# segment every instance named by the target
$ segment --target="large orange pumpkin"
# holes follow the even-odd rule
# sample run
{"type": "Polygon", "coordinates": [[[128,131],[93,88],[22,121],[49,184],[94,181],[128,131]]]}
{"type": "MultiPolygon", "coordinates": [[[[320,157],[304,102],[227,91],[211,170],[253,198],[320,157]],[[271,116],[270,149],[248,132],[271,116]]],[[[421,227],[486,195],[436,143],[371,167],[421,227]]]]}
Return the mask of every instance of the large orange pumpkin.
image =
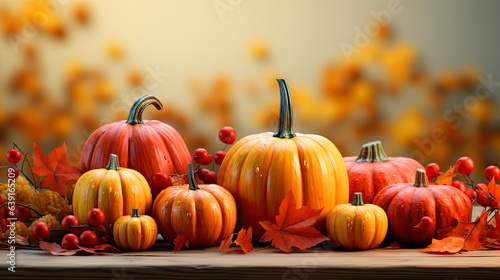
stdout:
{"type": "Polygon", "coordinates": [[[233,195],[237,203],[239,225],[244,228],[253,227],[256,240],[265,232],[258,222],[267,220],[274,221],[282,201],[288,192],[292,190],[297,202],[297,207],[309,204],[312,208],[323,209],[316,224],[316,228],[326,234],[326,216],[331,208],[338,204],[347,203],[349,190],[347,173],[342,156],[334,144],[327,139],[318,135],[294,133],[292,127],[292,107],[290,94],[284,79],[278,79],[280,90],[280,107],[278,131],[274,134],[270,132],[247,136],[236,143],[227,153],[220,168],[218,178],[218,184],[229,190],[233,195]]]}
{"type": "Polygon", "coordinates": [[[172,244],[177,236],[182,235],[188,239],[189,248],[214,246],[219,244],[233,233],[236,222],[236,204],[231,194],[225,189],[220,186],[214,184],[204,185],[198,185],[195,180],[192,163],[188,163],[188,184],[180,186],[171,186],[162,191],[157,197],[153,205],[152,211],[152,215],[158,224],[159,230],[164,239],[172,244]]]}
{"type": "Polygon", "coordinates": [[[172,127],[162,122],[155,120],[142,120],[142,113],[148,105],[153,104],[159,111],[162,107],[162,103],[155,97],[151,95],[144,95],[133,104],[127,121],[119,121],[102,126],[93,133],[86,142],[82,151],[79,163],[79,167],[82,173],[91,169],[102,168],[106,166],[110,154],[117,154],[120,160],[120,166],[130,168],[139,171],[147,180],[152,189],[153,200],[163,188],[152,185],[152,177],[159,172],[167,174],[185,174],[187,170],[187,163],[191,161],[191,156],[181,135],[172,127]]]}
{"type": "Polygon", "coordinates": [[[344,159],[349,179],[349,200],[352,201],[356,192],[362,192],[364,203],[372,203],[373,199],[378,192],[385,187],[391,185],[398,183],[405,183],[414,182],[415,170],[420,168],[425,169],[420,163],[413,159],[405,157],[388,157],[385,153],[380,141],[373,141],[363,145],[360,153],[358,157],[345,157],[344,159]]]}
{"type": "Polygon", "coordinates": [[[150,188],[145,178],[138,172],[134,170],[126,168],[120,168],[118,163],[120,159],[112,153],[109,158],[109,162],[106,168],[90,170],[81,176],[75,185],[73,196],[73,211],[75,215],[81,223],[85,224],[87,221],[86,217],[89,210],[93,208],[100,208],[105,214],[105,220],[103,223],[107,230],[112,231],[114,222],[122,216],[132,214],[132,209],[137,207],[140,214],[149,214],[151,209],[152,201],[152,197],[150,188]]]}
{"type": "Polygon", "coordinates": [[[389,186],[381,190],[374,198],[374,203],[384,209],[388,216],[390,232],[399,244],[414,246],[425,246],[431,243],[432,238],[442,238],[447,236],[451,232],[453,224],[457,222],[470,222],[472,213],[472,205],[470,200],[464,192],[451,186],[443,185],[427,185],[427,179],[424,169],[417,169],[415,183],[400,183],[389,186]]]}

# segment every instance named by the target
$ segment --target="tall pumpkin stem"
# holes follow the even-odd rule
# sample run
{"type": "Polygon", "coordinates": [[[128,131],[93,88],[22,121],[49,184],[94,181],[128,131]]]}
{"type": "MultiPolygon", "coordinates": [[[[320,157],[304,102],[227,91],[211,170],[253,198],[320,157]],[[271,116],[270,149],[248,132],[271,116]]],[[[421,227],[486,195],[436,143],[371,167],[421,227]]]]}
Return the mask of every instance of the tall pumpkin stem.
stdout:
{"type": "Polygon", "coordinates": [[[142,114],[146,107],[152,104],[160,111],[163,107],[162,103],[154,96],[152,95],[144,95],[135,101],[131,108],[128,118],[126,122],[128,124],[134,125],[143,123],[142,114]]]}
{"type": "Polygon", "coordinates": [[[354,192],[354,197],[352,202],[351,204],[355,206],[360,206],[364,205],[364,203],[362,199],[362,193],[360,192],[356,192],[355,194],[354,192]]]}
{"type": "Polygon", "coordinates": [[[353,161],[361,163],[366,162],[371,162],[369,163],[378,162],[385,162],[389,161],[389,159],[385,153],[381,143],[382,142],[377,140],[377,141],[370,142],[363,145],[360,153],[357,159],[353,161]]]}
{"type": "Polygon", "coordinates": [[[108,165],[106,167],[107,170],[113,170],[117,171],[120,170],[119,164],[119,160],[118,156],[114,154],[110,154],[108,165]]]}
{"type": "Polygon", "coordinates": [[[290,139],[296,137],[296,135],[293,131],[293,115],[291,97],[285,79],[277,79],[280,89],[280,107],[278,128],[277,132],[274,133],[273,136],[283,139],[290,139]]]}
{"type": "Polygon", "coordinates": [[[138,208],[134,208],[132,209],[132,213],[131,217],[140,217],[139,213],[139,209],[138,208]]]}
{"type": "Polygon", "coordinates": [[[421,169],[417,169],[416,173],[416,177],[414,185],[416,187],[427,187],[427,180],[425,170],[421,169]]]}
{"type": "Polygon", "coordinates": [[[195,191],[199,189],[200,189],[195,179],[194,174],[193,163],[188,163],[188,177],[189,189],[195,191]]]}

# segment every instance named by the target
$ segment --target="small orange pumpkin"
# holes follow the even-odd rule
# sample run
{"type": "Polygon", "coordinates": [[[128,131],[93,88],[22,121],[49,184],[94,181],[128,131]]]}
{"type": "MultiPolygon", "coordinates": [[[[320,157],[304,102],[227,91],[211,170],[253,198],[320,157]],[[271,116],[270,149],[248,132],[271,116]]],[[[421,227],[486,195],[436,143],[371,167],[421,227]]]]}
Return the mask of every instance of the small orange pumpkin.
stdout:
{"type": "Polygon", "coordinates": [[[157,239],[158,231],[157,225],[155,221],[152,217],[145,215],[139,215],[139,209],[135,207],[132,211],[132,215],[123,216],[116,221],[113,227],[113,237],[116,244],[119,248],[131,251],[143,251],[152,247],[155,243],[157,239]]]}
{"type": "Polygon", "coordinates": [[[337,243],[348,249],[361,250],[372,249],[380,245],[386,236],[388,229],[388,219],[386,214],[383,209],[376,205],[372,204],[364,204],[362,197],[362,193],[354,193],[354,198],[351,204],[343,204],[335,206],[329,213],[327,219],[327,224],[328,234],[333,243],[337,243]]]}
{"type": "Polygon", "coordinates": [[[83,225],[87,222],[86,216],[89,210],[93,208],[100,208],[105,214],[105,220],[103,224],[109,232],[112,230],[114,222],[119,218],[125,215],[130,215],[133,208],[138,208],[140,214],[149,214],[152,203],[152,197],[151,190],[145,178],[138,172],[131,169],[119,167],[119,160],[117,155],[111,154],[109,158],[109,162],[106,168],[90,170],[80,177],[75,186],[73,194],[73,213],[83,225]]]}
{"type": "Polygon", "coordinates": [[[198,185],[194,177],[193,167],[192,163],[188,163],[188,184],[180,186],[171,186],[160,192],[153,204],[152,213],[153,218],[157,221],[160,233],[166,241],[172,243],[178,235],[182,235],[187,238],[189,247],[193,248],[198,247],[206,247],[220,244],[220,242],[232,234],[234,230],[236,222],[236,203],[230,192],[220,186],[214,184],[204,185],[198,185]]]}

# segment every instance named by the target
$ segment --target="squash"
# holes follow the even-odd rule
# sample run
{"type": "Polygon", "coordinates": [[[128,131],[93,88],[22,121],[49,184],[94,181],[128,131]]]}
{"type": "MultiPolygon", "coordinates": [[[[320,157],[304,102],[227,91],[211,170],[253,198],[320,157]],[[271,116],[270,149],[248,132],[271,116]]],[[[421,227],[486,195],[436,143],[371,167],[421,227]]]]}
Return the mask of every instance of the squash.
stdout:
{"type": "Polygon", "coordinates": [[[152,203],[152,197],[150,188],[145,178],[138,172],[131,169],[119,167],[119,159],[117,155],[111,154],[109,157],[109,162],[106,168],[90,170],[81,176],[75,185],[73,196],[73,210],[74,214],[82,224],[87,223],[87,214],[90,209],[97,208],[101,209],[105,214],[105,219],[103,224],[108,231],[112,231],[114,222],[119,218],[123,216],[132,214],[131,209],[138,208],[140,214],[149,214],[152,203]]]}
{"type": "Polygon", "coordinates": [[[127,121],[121,121],[108,124],[97,129],[87,140],[82,151],[79,163],[79,167],[82,173],[92,169],[104,168],[109,159],[109,154],[117,154],[120,160],[120,166],[137,170],[145,177],[152,189],[153,200],[165,186],[159,186],[153,185],[152,177],[157,173],[174,174],[183,174],[187,172],[186,165],[191,159],[190,154],[182,137],[174,128],[162,122],[155,120],[142,120],[142,113],[148,105],[153,104],[159,111],[163,105],[157,98],[151,95],[144,95],[133,104],[127,121]]]}
{"type": "Polygon", "coordinates": [[[414,178],[415,170],[419,168],[425,169],[420,163],[413,159],[405,157],[387,157],[380,141],[373,141],[363,145],[360,153],[358,157],[345,157],[344,159],[349,179],[349,201],[353,201],[355,192],[362,192],[365,203],[372,203],[374,197],[384,187],[398,183],[406,183],[413,182],[414,178]]]}
{"type": "Polygon", "coordinates": [[[193,167],[192,163],[188,163],[188,184],[180,186],[171,186],[161,192],[153,204],[152,213],[153,218],[157,221],[160,233],[167,242],[173,243],[176,238],[181,235],[186,237],[190,248],[214,246],[219,244],[233,233],[235,227],[237,214],[236,209],[236,204],[231,194],[225,189],[220,186],[214,184],[204,185],[198,185],[194,177],[193,167]]]}
{"type": "Polygon", "coordinates": [[[145,215],[139,215],[139,208],[134,208],[131,215],[121,217],[114,223],[113,230],[113,237],[117,247],[123,249],[130,251],[143,251],[152,247],[155,243],[157,239],[158,231],[157,225],[155,221],[152,217],[145,215]]]}
{"type": "Polygon", "coordinates": [[[384,209],[387,214],[389,222],[389,232],[399,244],[411,246],[426,246],[432,242],[432,238],[440,239],[449,235],[453,229],[452,225],[457,222],[470,222],[472,214],[472,204],[466,194],[460,190],[451,186],[445,185],[428,185],[425,170],[421,169],[417,169],[415,183],[400,183],[389,186],[381,190],[375,197],[373,203],[384,209]]]}
{"type": "Polygon", "coordinates": [[[259,221],[275,221],[275,217],[278,213],[280,204],[288,192],[292,190],[297,203],[297,207],[308,205],[315,209],[323,209],[315,225],[317,229],[326,234],[326,215],[337,204],[348,203],[348,196],[349,190],[347,173],[342,156],[334,144],[327,139],[318,135],[293,133],[292,124],[293,119],[291,98],[288,88],[284,79],[278,79],[280,90],[280,107],[278,129],[276,133],[270,132],[247,136],[237,142],[227,153],[220,167],[218,178],[218,184],[229,190],[233,195],[238,205],[238,221],[241,227],[246,228],[252,226],[254,230],[254,237],[260,238],[265,230],[259,225],[259,221]]]}
{"type": "Polygon", "coordinates": [[[386,214],[383,209],[376,205],[363,203],[362,194],[357,191],[351,204],[343,204],[335,206],[329,213],[327,219],[327,223],[328,235],[333,243],[339,244],[348,249],[361,250],[372,249],[380,245],[385,238],[388,228],[388,219],[386,214]]]}

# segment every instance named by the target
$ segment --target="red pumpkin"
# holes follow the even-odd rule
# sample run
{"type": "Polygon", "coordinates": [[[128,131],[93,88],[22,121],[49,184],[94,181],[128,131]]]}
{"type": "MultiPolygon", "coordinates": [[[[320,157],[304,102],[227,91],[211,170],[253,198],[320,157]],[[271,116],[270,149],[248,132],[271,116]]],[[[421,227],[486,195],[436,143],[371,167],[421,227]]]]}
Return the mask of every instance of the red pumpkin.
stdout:
{"type": "Polygon", "coordinates": [[[425,170],[421,169],[417,169],[415,183],[400,183],[389,186],[381,190],[375,197],[373,203],[385,210],[388,216],[390,233],[396,240],[399,244],[414,246],[425,246],[431,243],[432,238],[445,238],[451,231],[452,225],[457,222],[470,222],[472,214],[472,205],[468,197],[461,191],[451,186],[445,185],[427,185],[425,170]]]}
{"type": "Polygon", "coordinates": [[[127,121],[121,121],[108,124],[97,129],[86,142],[80,158],[79,167],[82,173],[92,169],[102,168],[106,167],[110,154],[116,154],[119,158],[119,166],[133,169],[139,172],[145,177],[152,189],[153,200],[160,191],[167,187],[154,185],[152,179],[156,173],[175,174],[182,174],[187,173],[187,165],[190,161],[191,156],[181,135],[172,127],[162,122],[155,120],[142,120],[142,113],[147,106],[153,104],[159,111],[163,107],[161,102],[155,97],[151,95],[144,95],[133,104],[127,121]]]}
{"type": "Polygon", "coordinates": [[[405,157],[387,157],[380,141],[373,141],[363,145],[359,157],[345,157],[344,159],[349,179],[349,201],[354,200],[354,193],[361,192],[365,203],[372,203],[375,196],[384,187],[398,183],[408,183],[414,181],[415,169],[424,168],[420,163],[413,159],[405,157]]]}

